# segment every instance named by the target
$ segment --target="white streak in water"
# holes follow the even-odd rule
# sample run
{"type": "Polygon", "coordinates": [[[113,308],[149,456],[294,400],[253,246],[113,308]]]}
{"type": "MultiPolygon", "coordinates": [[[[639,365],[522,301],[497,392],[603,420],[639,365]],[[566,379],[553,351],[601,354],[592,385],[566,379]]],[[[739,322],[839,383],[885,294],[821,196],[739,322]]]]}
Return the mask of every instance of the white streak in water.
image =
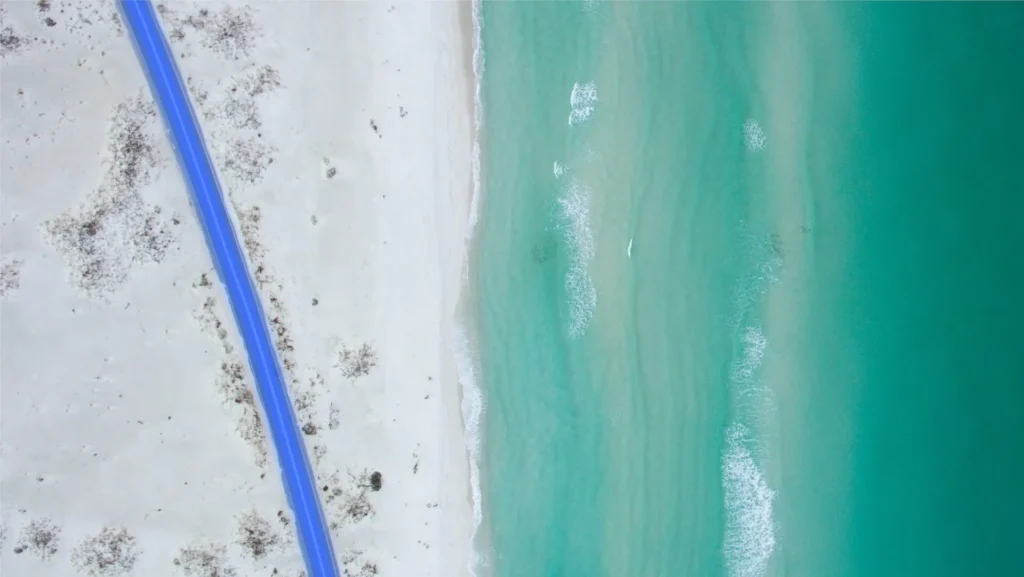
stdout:
{"type": "Polygon", "coordinates": [[[763,149],[766,144],[766,137],[761,127],[758,122],[752,119],[748,119],[744,124],[743,129],[745,145],[752,151],[758,151],[763,149]]]}
{"type": "Polygon", "coordinates": [[[762,363],[767,345],[767,340],[760,329],[755,327],[748,327],[744,330],[742,339],[744,347],[742,360],[732,370],[732,378],[734,382],[744,388],[754,385],[756,373],[762,363]]]}
{"type": "MultiPolygon", "coordinates": [[[[470,484],[473,508],[473,517],[471,539],[471,548],[483,520],[482,499],[479,464],[481,439],[480,427],[484,412],[484,402],[481,390],[476,378],[476,362],[467,331],[462,327],[456,327],[454,333],[454,349],[458,380],[463,391],[461,405],[464,424],[464,434],[468,453],[470,484]]],[[[474,549],[470,564],[470,574],[476,576],[476,568],[482,566],[485,561],[474,549]]]]}
{"type": "Polygon", "coordinates": [[[598,99],[597,94],[596,84],[592,82],[586,82],[582,84],[575,83],[570,96],[571,111],[569,116],[568,123],[571,126],[579,124],[586,121],[593,113],[598,99]]]}
{"type": "MultiPolygon", "coordinates": [[[[473,189],[470,204],[469,215],[466,232],[466,243],[467,247],[471,245],[479,216],[481,188],[481,140],[483,116],[482,93],[482,75],[484,71],[484,55],[482,45],[482,9],[480,5],[481,0],[473,0],[472,13],[474,32],[472,64],[474,75],[474,141],[472,149],[472,181],[473,189]]],[[[468,266],[464,273],[468,280],[468,266]]]]}
{"type": "Polygon", "coordinates": [[[584,185],[572,179],[557,202],[559,210],[559,227],[565,236],[566,243],[569,247],[570,261],[565,281],[565,287],[569,303],[570,314],[569,333],[572,338],[577,338],[583,335],[593,315],[597,298],[596,291],[588,270],[589,264],[595,254],[593,235],[590,227],[589,204],[589,192],[584,185]]]}
{"type": "MultiPolygon", "coordinates": [[[[479,465],[481,437],[480,425],[484,415],[484,402],[482,392],[476,379],[475,360],[468,332],[465,326],[469,319],[459,319],[454,326],[453,345],[458,379],[462,392],[461,408],[469,471],[473,513],[469,547],[471,554],[467,568],[470,576],[477,577],[479,567],[486,566],[486,560],[475,548],[476,538],[483,519],[481,486],[479,465]]],[[[474,29],[473,66],[475,84],[474,103],[474,122],[475,136],[472,152],[472,175],[473,189],[465,239],[467,260],[463,266],[463,282],[469,282],[468,259],[469,249],[473,241],[480,208],[481,184],[481,140],[483,111],[481,85],[484,68],[484,55],[482,47],[482,28],[483,24],[481,0],[473,0],[472,15],[474,29]]]]}
{"type": "Polygon", "coordinates": [[[775,492],[769,487],[757,465],[754,456],[747,447],[747,429],[742,424],[733,424],[727,432],[727,447],[722,466],[726,508],[725,554],[729,577],[763,577],[776,544],[773,511],[775,492]]]}

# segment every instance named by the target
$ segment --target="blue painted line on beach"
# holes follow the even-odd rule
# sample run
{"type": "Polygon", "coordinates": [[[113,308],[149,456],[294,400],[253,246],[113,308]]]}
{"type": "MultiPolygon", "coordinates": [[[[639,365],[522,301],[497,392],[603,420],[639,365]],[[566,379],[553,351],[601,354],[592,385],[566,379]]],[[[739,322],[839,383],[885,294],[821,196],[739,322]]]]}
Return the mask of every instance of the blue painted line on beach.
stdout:
{"type": "Polygon", "coordinates": [[[228,295],[232,311],[240,331],[281,469],[284,488],[294,514],[298,538],[309,577],[336,577],[340,575],[310,465],[291,405],[261,304],[248,270],[224,202],[224,198],[195,116],[169,46],[162,32],[150,0],[120,0],[119,5],[123,19],[134,40],[136,51],[146,73],[191,193],[192,204],[203,229],[216,268],[228,295]]]}

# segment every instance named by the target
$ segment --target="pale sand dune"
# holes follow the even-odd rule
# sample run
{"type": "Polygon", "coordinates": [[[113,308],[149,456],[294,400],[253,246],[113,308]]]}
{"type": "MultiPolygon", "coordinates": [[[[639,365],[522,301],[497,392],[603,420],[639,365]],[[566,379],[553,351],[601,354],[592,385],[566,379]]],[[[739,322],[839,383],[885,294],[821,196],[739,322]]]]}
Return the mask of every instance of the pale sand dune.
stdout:
{"type": "MultiPolygon", "coordinates": [[[[0,97],[2,268],[0,376],[0,574],[14,576],[128,575],[212,577],[301,574],[302,564],[294,541],[273,454],[268,457],[242,348],[138,63],[110,2],[49,2],[45,9],[32,2],[4,2],[0,97]],[[121,558],[113,565],[97,561],[105,548],[121,558]]],[[[338,556],[350,575],[459,575],[467,573],[472,515],[458,385],[451,343],[471,191],[472,91],[470,4],[446,3],[253,2],[248,5],[173,1],[161,12],[232,206],[273,327],[321,486],[338,556]]]]}

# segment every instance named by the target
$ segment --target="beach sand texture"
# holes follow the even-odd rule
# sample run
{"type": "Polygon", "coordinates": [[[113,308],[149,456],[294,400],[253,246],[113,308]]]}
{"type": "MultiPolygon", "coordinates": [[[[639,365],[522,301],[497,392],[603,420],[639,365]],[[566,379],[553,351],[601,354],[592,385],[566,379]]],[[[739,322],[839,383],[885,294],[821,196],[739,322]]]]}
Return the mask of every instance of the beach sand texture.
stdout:
{"type": "MultiPolygon", "coordinates": [[[[272,450],[265,438],[244,352],[142,71],[112,2],[3,2],[0,98],[2,265],[0,319],[0,573],[6,576],[296,576],[304,574],[272,450]]],[[[460,575],[468,571],[472,514],[458,380],[452,351],[453,317],[460,293],[472,181],[473,93],[471,6],[467,3],[370,2],[158,2],[157,7],[187,83],[265,307],[318,480],[340,562],[349,575],[460,575]]]]}

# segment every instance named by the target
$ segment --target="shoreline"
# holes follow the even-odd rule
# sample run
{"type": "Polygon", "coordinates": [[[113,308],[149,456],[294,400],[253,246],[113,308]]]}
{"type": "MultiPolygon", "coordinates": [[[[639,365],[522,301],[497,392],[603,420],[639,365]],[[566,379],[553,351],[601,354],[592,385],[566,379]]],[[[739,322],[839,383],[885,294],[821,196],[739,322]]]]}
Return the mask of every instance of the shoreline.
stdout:
{"type": "Polygon", "coordinates": [[[476,320],[476,293],[469,273],[478,258],[477,230],[482,192],[482,149],[483,127],[482,83],[485,62],[482,41],[482,0],[470,0],[468,10],[464,7],[463,35],[470,39],[471,55],[468,72],[473,81],[470,97],[473,119],[471,174],[472,182],[459,276],[459,297],[453,313],[452,324],[455,339],[452,344],[457,370],[462,428],[462,441],[467,468],[472,518],[468,541],[469,557],[466,565],[469,576],[480,577],[482,568],[487,565],[486,549],[480,541],[484,538],[480,533],[483,528],[483,501],[481,485],[481,447],[483,443],[482,421],[485,409],[483,394],[479,378],[481,371],[478,349],[478,324],[476,320]]]}
{"type": "MultiPolygon", "coordinates": [[[[319,484],[339,560],[349,574],[471,574],[473,507],[456,350],[473,200],[474,93],[472,8],[466,4],[398,3],[392,6],[337,3],[280,6],[175,2],[159,11],[196,108],[263,303],[319,484]]],[[[244,573],[276,569],[281,577],[297,576],[302,569],[272,451],[266,441],[245,358],[169,145],[146,101],[151,96],[124,30],[99,1],[79,3],[79,15],[41,14],[33,3],[5,6],[4,22],[26,43],[3,56],[4,150],[3,236],[5,273],[15,273],[3,297],[3,533],[0,555],[5,568],[45,576],[82,572],[80,549],[106,531],[124,529],[135,549],[134,572],[175,576],[201,558],[244,573]],[[20,546],[39,527],[54,530],[53,551],[20,546]],[[54,223],[96,231],[92,236],[53,237],[54,223]],[[257,527],[265,542],[246,549],[245,527],[257,527]],[[58,170],[41,170],[56,158],[58,170]]]]}

